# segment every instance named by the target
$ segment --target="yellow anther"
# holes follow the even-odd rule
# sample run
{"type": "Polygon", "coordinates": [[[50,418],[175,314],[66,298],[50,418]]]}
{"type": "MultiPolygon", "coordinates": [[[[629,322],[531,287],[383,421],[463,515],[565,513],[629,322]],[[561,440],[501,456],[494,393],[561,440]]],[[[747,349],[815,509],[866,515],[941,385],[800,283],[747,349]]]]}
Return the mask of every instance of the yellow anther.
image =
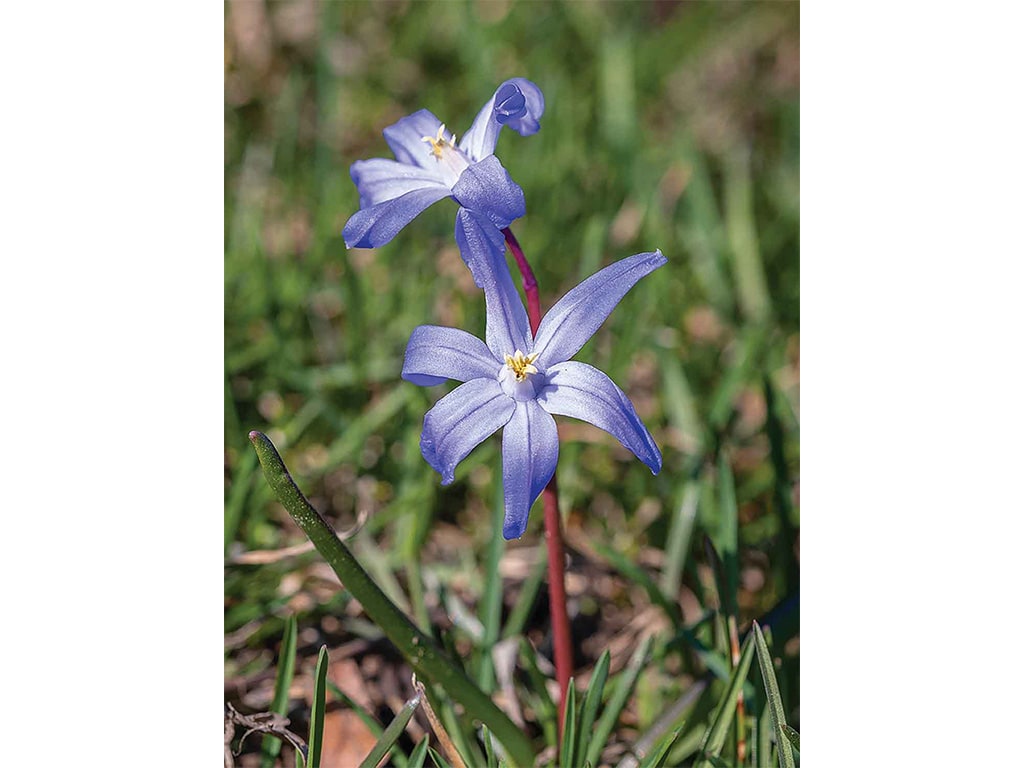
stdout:
{"type": "Polygon", "coordinates": [[[505,354],[505,359],[506,365],[512,372],[517,382],[521,382],[525,380],[528,374],[537,374],[538,370],[532,363],[538,358],[538,353],[532,353],[529,355],[524,355],[520,350],[516,350],[514,355],[505,354]]]}
{"type": "Polygon", "coordinates": [[[450,142],[444,137],[445,125],[441,124],[438,130],[436,137],[424,136],[421,140],[429,144],[431,153],[440,161],[443,157],[443,151],[446,146],[454,147],[456,139],[454,133],[450,142]]]}

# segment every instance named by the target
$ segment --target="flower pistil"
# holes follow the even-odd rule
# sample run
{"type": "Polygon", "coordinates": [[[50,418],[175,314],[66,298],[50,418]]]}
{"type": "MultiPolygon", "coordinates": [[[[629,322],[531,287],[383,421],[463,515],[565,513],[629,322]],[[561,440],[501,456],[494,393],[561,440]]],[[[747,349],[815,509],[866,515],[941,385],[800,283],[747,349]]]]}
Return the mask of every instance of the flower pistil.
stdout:
{"type": "Polygon", "coordinates": [[[505,354],[504,358],[507,366],[514,376],[516,382],[523,382],[531,374],[536,374],[539,370],[532,364],[538,358],[538,353],[532,353],[528,355],[524,355],[518,348],[513,355],[505,354]]]}

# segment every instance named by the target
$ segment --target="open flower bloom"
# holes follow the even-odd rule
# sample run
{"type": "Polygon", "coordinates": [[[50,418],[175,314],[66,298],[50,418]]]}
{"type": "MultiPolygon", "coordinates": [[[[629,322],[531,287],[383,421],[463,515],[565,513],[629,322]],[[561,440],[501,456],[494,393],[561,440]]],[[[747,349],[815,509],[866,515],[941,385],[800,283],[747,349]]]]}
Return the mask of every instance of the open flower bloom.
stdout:
{"type": "Polygon", "coordinates": [[[413,331],[406,351],[402,378],[425,387],[451,379],[464,382],[441,400],[425,415],[420,452],[447,485],[453,481],[455,467],[483,440],[503,427],[504,538],[520,538],[526,529],[529,509],[554,474],[559,450],[557,430],[552,413],[584,420],[612,434],[656,474],[662,463],[661,453],[626,395],[601,370],[570,359],[591,337],[630,288],[643,277],[667,262],[660,251],[637,254],[602,269],[563,296],[542,319],[535,339],[531,337],[526,311],[513,283],[505,258],[503,237],[497,229],[463,208],[457,215],[456,235],[462,254],[484,292],[487,307],[486,342],[462,330],[422,325],[413,331]]]}
{"type": "Polygon", "coordinates": [[[537,133],[544,108],[543,94],[536,85],[521,77],[503,82],[478,114],[471,127],[456,147],[456,137],[428,110],[421,110],[384,129],[383,134],[397,160],[379,158],[354,162],[350,172],[360,194],[360,210],[350,218],[342,232],[347,247],[376,247],[386,244],[408,223],[434,202],[448,196],[454,197],[462,206],[484,216],[501,230],[526,213],[523,191],[513,181],[493,153],[501,129],[506,125],[525,137],[537,133]]]}

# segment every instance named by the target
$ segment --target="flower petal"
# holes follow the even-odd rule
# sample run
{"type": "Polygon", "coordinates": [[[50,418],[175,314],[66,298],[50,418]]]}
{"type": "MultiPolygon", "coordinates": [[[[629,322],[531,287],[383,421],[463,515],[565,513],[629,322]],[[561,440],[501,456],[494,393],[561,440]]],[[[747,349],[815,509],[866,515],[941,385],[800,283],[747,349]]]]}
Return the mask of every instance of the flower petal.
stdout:
{"type": "Polygon", "coordinates": [[[407,345],[402,373],[403,379],[422,386],[429,386],[453,379],[463,382],[477,378],[496,377],[503,363],[496,360],[486,345],[478,338],[462,330],[435,326],[419,326],[413,332],[407,345]]]}
{"type": "Polygon", "coordinates": [[[526,211],[524,194],[521,188],[514,182],[496,157],[492,155],[470,166],[463,171],[452,189],[452,194],[461,205],[478,213],[486,215],[498,230],[508,227],[512,221],[525,215],[526,211]]]}
{"type": "Polygon", "coordinates": [[[661,454],[652,436],[638,416],[631,402],[622,390],[604,372],[584,363],[569,361],[550,366],[546,372],[547,385],[538,396],[538,403],[548,413],[573,417],[597,426],[617,438],[623,446],[630,450],[656,474],[660,471],[662,464],[661,454]]]}
{"type": "Polygon", "coordinates": [[[528,355],[533,346],[525,308],[512,280],[505,254],[504,237],[491,223],[465,208],[460,208],[456,218],[456,238],[460,251],[478,286],[484,291],[487,315],[485,342],[497,360],[503,360],[505,354],[513,354],[517,349],[528,355]]]}
{"type": "Polygon", "coordinates": [[[441,121],[428,110],[422,109],[401,119],[383,130],[384,138],[399,162],[430,170],[436,162],[430,151],[429,145],[423,141],[424,137],[436,137],[441,121]]]}
{"type": "Polygon", "coordinates": [[[507,540],[521,537],[525,531],[530,508],[548,483],[555,472],[559,449],[557,430],[554,419],[533,400],[516,402],[514,411],[503,432],[503,476],[505,507],[503,536],[507,540]]]}
{"type": "Polygon", "coordinates": [[[450,190],[443,184],[413,190],[395,199],[388,200],[356,212],[347,222],[343,231],[343,237],[347,247],[374,248],[388,243],[401,229],[430,205],[450,194],[450,190]]]}
{"type": "Polygon", "coordinates": [[[640,279],[668,262],[659,250],[654,252],[642,253],[621,260],[601,270],[585,280],[562,297],[542,319],[535,339],[534,350],[545,367],[570,359],[586,343],[632,286],[640,279]]]}
{"type": "Polygon", "coordinates": [[[360,208],[367,208],[398,197],[412,191],[443,184],[443,179],[436,168],[423,168],[381,158],[354,162],[349,173],[360,194],[360,208]]]}
{"type": "Polygon", "coordinates": [[[495,378],[478,378],[464,383],[436,403],[425,416],[420,445],[423,458],[442,475],[442,485],[450,484],[454,479],[454,469],[478,444],[506,424],[515,409],[515,402],[503,393],[495,378]]]}
{"type": "Polygon", "coordinates": [[[540,89],[532,82],[523,78],[514,78],[503,82],[477,115],[471,127],[458,146],[472,159],[479,161],[493,153],[502,127],[506,125],[515,130],[522,136],[532,135],[540,129],[539,120],[544,111],[544,98],[540,89]]]}

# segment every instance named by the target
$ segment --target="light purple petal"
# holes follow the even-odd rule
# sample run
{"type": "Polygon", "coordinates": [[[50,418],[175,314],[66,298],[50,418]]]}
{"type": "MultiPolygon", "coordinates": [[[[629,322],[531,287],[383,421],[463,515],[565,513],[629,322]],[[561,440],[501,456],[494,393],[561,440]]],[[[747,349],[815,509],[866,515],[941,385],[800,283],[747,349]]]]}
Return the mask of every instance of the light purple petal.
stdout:
{"type": "Polygon", "coordinates": [[[464,383],[436,403],[425,416],[420,444],[422,456],[442,477],[442,485],[453,483],[455,467],[482,441],[506,424],[515,409],[515,401],[505,395],[495,378],[478,378],[464,383]]]}
{"type": "Polygon", "coordinates": [[[356,212],[347,222],[343,231],[343,237],[347,247],[374,248],[388,243],[401,229],[430,205],[443,198],[449,196],[450,192],[445,185],[438,185],[411,191],[399,197],[356,212]]]}
{"type": "Polygon", "coordinates": [[[526,211],[524,194],[521,188],[513,181],[498,159],[493,155],[465,169],[452,189],[452,194],[461,205],[478,213],[486,215],[498,230],[507,227],[516,219],[525,215],[526,211]]]}
{"type": "Polygon", "coordinates": [[[654,252],[642,253],[621,260],[601,270],[585,280],[562,297],[542,319],[535,340],[534,350],[539,353],[538,365],[546,368],[569,359],[586,343],[632,286],[640,279],[668,262],[659,250],[654,252]]]}
{"type": "Polygon", "coordinates": [[[456,218],[456,239],[461,253],[477,284],[484,292],[487,316],[485,341],[496,359],[504,360],[504,354],[513,354],[517,349],[528,355],[533,347],[526,311],[513,282],[504,253],[505,249],[504,236],[492,224],[465,208],[460,208],[456,218]]]}
{"type": "Polygon", "coordinates": [[[462,330],[435,326],[419,326],[413,332],[407,346],[402,373],[403,379],[422,386],[430,386],[452,379],[463,382],[477,378],[496,377],[503,363],[496,360],[485,344],[478,338],[462,330]]]}
{"type": "Polygon", "coordinates": [[[525,531],[530,508],[548,483],[555,471],[559,449],[557,430],[554,419],[533,400],[517,402],[514,411],[503,432],[503,478],[505,503],[504,538],[508,540],[521,537],[525,531]]]}
{"type": "Polygon", "coordinates": [[[550,414],[564,415],[583,420],[604,430],[618,439],[656,474],[660,471],[662,464],[661,454],[650,433],[637,415],[632,403],[625,394],[606,374],[587,364],[569,361],[549,367],[546,372],[547,385],[538,396],[539,405],[550,414]]]}
{"type": "MultiPolygon", "coordinates": [[[[429,170],[437,163],[432,155],[428,144],[422,140],[426,137],[435,138],[442,122],[428,110],[422,109],[401,119],[383,130],[384,138],[399,162],[421,167],[429,170]]],[[[446,131],[446,136],[451,136],[446,131]]]]}
{"type": "Polygon", "coordinates": [[[506,125],[515,130],[522,136],[532,135],[540,129],[539,120],[544,111],[544,97],[539,88],[532,82],[523,78],[513,78],[502,83],[489,101],[485,104],[464,136],[459,146],[471,159],[479,161],[493,153],[502,127],[506,125]]]}
{"type": "Polygon", "coordinates": [[[349,173],[360,194],[360,208],[366,208],[399,197],[411,191],[436,186],[445,182],[436,168],[423,168],[380,158],[354,162],[349,173]]]}

